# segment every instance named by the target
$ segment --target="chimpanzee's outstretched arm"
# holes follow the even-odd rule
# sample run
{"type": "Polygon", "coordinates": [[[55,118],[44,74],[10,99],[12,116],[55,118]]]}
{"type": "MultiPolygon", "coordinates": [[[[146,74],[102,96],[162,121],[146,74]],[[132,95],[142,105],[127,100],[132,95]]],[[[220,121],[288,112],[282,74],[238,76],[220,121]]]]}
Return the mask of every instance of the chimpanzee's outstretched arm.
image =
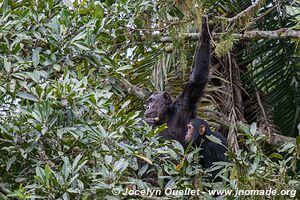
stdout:
{"type": "Polygon", "coordinates": [[[200,39],[198,43],[197,51],[196,53],[195,62],[193,70],[185,87],[182,94],[180,95],[180,99],[184,105],[184,107],[189,107],[187,108],[193,109],[197,103],[203,95],[204,91],[204,89],[208,81],[210,61],[210,36],[208,28],[207,19],[203,17],[202,27],[202,31],[200,39]]]}

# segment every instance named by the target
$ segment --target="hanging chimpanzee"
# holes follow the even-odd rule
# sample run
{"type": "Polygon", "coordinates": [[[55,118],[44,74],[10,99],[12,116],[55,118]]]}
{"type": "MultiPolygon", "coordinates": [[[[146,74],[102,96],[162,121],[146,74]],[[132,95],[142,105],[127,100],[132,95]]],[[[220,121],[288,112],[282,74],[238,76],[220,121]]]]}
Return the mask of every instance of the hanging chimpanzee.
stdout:
{"type": "Polygon", "coordinates": [[[206,18],[203,18],[202,27],[202,31],[200,39],[198,43],[198,48],[196,54],[194,66],[193,70],[187,82],[181,95],[174,101],[169,93],[164,91],[160,92],[154,93],[147,99],[146,106],[146,110],[144,114],[145,120],[147,123],[155,127],[166,123],[168,127],[167,129],[160,133],[160,137],[164,139],[173,139],[179,141],[183,146],[185,143],[184,138],[187,131],[187,126],[186,126],[190,119],[196,118],[196,106],[200,99],[203,95],[205,87],[208,81],[209,70],[210,60],[210,35],[207,20],[206,18]]]}
{"type": "MultiPolygon", "coordinates": [[[[213,164],[213,162],[217,162],[221,161],[228,162],[228,159],[225,154],[227,150],[228,144],[226,139],[221,133],[217,132],[212,132],[209,126],[204,120],[200,119],[192,119],[188,124],[187,126],[188,130],[186,133],[185,138],[185,142],[188,143],[192,142],[193,147],[197,147],[201,146],[201,149],[200,154],[202,157],[200,162],[204,168],[210,168],[213,164]],[[221,141],[221,144],[216,143],[206,138],[206,136],[211,136],[211,135],[215,136],[217,138],[221,141]]],[[[219,171],[220,170],[216,170],[212,172],[211,173],[212,177],[214,178],[219,171]]]]}

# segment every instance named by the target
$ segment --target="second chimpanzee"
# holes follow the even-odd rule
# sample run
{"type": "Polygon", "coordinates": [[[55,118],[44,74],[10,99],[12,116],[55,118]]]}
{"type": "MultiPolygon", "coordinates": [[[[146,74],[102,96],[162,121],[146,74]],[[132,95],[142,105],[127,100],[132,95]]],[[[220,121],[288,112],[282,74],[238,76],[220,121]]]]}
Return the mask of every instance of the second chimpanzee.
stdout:
{"type": "Polygon", "coordinates": [[[173,139],[179,141],[183,146],[185,143],[184,139],[187,128],[186,126],[189,120],[196,117],[196,106],[198,102],[203,95],[206,84],[208,80],[210,60],[210,35],[207,20],[206,18],[203,18],[202,31],[198,46],[197,53],[196,51],[195,65],[187,83],[185,86],[183,91],[179,97],[174,102],[168,92],[158,92],[151,95],[147,100],[146,104],[147,108],[144,115],[146,122],[154,127],[167,123],[168,128],[161,133],[160,132],[160,137],[166,139],[173,139]]]}
{"type": "MultiPolygon", "coordinates": [[[[197,147],[201,146],[201,149],[200,153],[202,156],[201,163],[204,168],[210,168],[213,164],[213,162],[223,161],[228,163],[228,159],[225,154],[228,146],[227,140],[226,139],[221,133],[217,132],[212,132],[208,124],[204,120],[200,119],[191,119],[187,126],[188,130],[185,136],[185,142],[188,143],[192,142],[193,147],[197,147]],[[206,138],[206,136],[210,136],[212,135],[221,140],[221,144],[216,143],[206,138]]],[[[214,178],[220,170],[216,170],[212,172],[211,173],[212,177],[214,178]]]]}

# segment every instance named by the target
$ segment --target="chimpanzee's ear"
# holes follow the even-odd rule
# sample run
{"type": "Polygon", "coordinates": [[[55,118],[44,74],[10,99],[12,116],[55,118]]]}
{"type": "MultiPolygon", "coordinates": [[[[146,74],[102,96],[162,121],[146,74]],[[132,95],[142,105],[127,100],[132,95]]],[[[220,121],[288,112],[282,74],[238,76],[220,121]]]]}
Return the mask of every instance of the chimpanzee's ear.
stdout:
{"type": "Polygon", "coordinates": [[[202,137],[205,133],[205,126],[204,125],[200,125],[199,132],[199,133],[202,137]]]}
{"type": "Polygon", "coordinates": [[[165,102],[168,104],[172,102],[172,100],[171,96],[168,92],[164,92],[163,97],[164,95],[165,102]]]}

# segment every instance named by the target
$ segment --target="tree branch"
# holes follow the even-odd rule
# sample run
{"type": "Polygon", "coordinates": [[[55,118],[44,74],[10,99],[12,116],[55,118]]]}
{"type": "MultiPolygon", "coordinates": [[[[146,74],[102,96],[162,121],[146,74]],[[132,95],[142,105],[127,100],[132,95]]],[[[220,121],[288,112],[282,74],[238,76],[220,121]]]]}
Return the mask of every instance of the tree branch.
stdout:
{"type": "Polygon", "coordinates": [[[242,18],[246,17],[255,12],[260,8],[260,4],[265,0],[258,0],[246,9],[237,15],[231,18],[227,18],[228,21],[231,22],[237,21],[241,19],[242,18]]]}
{"type": "Polygon", "coordinates": [[[119,81],[120,86],[124,89],[124,90],[127,94],[131,94],[142,100],[146,100],[144,99],[151,94],[150,93],[149,91],[138,87],[132,84],[126,80],[124,79],[120,80],[119,81]]]}
{"type": "MultiPolygon", "coordinates": [[[[295,38],[300,38],[300,31],[285,29],[278,29],[280,30],[268,31],[247,31],[241,34],[233,34],[234,39],[240,40],[251,39],[258,39],[262,38],[267,39],[274,39],[295,38]]],[[[178,36],[186,40],[193,41],[198,41],[200,36],[199,33],[182,33],[178,36]]],[[[157,42],[162,43],[172,43],[172,38],[170,37],[163,37],[159,38],[159,36],[154,36],[154,40],[157,42]]],[[[214,39],[218,39],[223,35],[226,33],[213,33],[213,37],[214,39]]]]}
{"type": "Polygon", "coordinates": [[[259,92],[257,89],[258,88],[255,88],[255,92],[257,101],[259,106],[261,110],[264,121],[264,122],[266,125],[268,137],[268,142],[270,142],[271,138],[271,134],[270,125],[267,117],[266,112],[262,104],[262,103],[259,92]]]}

